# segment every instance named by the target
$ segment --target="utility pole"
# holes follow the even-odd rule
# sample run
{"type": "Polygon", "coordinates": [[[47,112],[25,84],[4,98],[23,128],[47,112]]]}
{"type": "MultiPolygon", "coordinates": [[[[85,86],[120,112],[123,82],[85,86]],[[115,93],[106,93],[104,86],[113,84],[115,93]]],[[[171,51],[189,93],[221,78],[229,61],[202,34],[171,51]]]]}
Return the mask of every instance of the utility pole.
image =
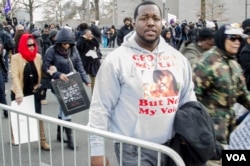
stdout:
{"type": "Polygon", "coordinates": [[[201,20],[205,20],[206,18],[206,0],[201,0],[201,20]]]}
{"type": "Polygon", "coordinates": [[[163,5],[163,18],[164,20],[166,16],[165,13],[165,0],[162,1],[163,5]]]}

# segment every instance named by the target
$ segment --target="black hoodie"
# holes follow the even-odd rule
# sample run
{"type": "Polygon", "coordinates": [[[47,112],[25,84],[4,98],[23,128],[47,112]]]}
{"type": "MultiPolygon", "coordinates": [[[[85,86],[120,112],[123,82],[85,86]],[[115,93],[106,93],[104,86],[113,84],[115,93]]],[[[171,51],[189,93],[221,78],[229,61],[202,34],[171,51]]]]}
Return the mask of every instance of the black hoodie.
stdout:
{"type": "Polygon", "coordinates": [[[66,28],[62,28],[57,34],[55,40],[55,44],[62,43],[70,43],[71,45],[75,45],[75,42],[74,35],[71,30],[70,30],[66,28]]]}

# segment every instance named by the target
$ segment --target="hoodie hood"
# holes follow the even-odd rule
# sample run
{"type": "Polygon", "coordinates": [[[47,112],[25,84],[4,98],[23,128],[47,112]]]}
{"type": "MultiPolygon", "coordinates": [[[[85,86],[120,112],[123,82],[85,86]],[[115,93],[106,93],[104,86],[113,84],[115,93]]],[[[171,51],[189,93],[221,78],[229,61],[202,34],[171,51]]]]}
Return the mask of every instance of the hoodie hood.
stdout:
{"type": "Polygon", "coordinates": [[[242,37],[243,38],[247,37],[245,36],[247,35],[243,34],[243,30],[239,27],[238,27],[234,24],[224,24],[226,25],[222,25],[218,30],[215,35],[215,46],[221,50],[226,54],[230,56],[227,52],[225,46],[225,40],[226,40],[228,35],[238,35],[242,37]]]}
{"type": "Polygon", "coordinates": [[[75,43],[74,37],[72,31],[70,31],[70,30],[66,28],[62,28],[57,34],[55,40],[55,42],[56,44],[61,43],[65,43],[63,42],[68,43],[70,43],[72,45],[76,44],[75,43]]]}
{"type": "Polygon", "coordinates": [[[171,50],[175,50],[174,49],[173,47],[169,45],[169,47],[166,47],[166,43],[163,37],[162,36],[158,37],[160,38],[158,46],[152,51],[152,52],[143,48],[139,46],[135,40],[136,33],[135,31],[131,31],[131,32],[127,34],[124,38],[124,42],[123,42],[122,46],[128,47],[134,50],[138,50],[136,51],[141,53],[158,54],[160,54],[166,51],[170,52],[169,51],[169,49],[171,50]]]}

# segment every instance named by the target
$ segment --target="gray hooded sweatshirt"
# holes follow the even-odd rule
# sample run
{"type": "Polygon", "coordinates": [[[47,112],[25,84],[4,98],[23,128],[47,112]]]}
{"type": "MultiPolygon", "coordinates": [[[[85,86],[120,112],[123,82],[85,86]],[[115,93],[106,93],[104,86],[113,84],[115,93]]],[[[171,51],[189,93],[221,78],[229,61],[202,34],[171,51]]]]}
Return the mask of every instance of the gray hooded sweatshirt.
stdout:
{"type": "MultiPolygon", "coordinates": [[[[126,36],[123,44],[108,55],[103,62],[97,74],[90,109],[88,126],[112,132],[118,134],[140,139],[156,143],[162,144],[168,141],[172,138],[174,133],[173,126],[174,119],[177,109],[189,101],[197,101],[193,90],[194,86],[192,80],[192,70],[186,58],[179,52],[172,47],[165,43],[164,39],[160,38],[159,44],[153,52],[143,49],[135,42],[134,38],[136,32],[132,32],[126,36]]],[[[100,136],[90,135],[91,155],[96,156],[103,155],[103,140],[100,136]]]]}

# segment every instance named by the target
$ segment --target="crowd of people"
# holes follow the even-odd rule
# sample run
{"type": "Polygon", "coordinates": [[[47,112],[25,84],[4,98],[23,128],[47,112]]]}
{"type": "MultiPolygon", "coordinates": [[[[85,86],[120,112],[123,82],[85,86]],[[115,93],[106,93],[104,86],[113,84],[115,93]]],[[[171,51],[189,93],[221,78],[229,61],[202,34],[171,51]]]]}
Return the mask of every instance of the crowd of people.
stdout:
{"type": "MultiPolygon", "coordinates": [[[[7,104],[4,82],[8,82],[8,58],[10,59],[12,84],[11,89],[11,100],[20,104],[25,96],[32,95],[41,83],[45,90],[51,88],[50,83],[51,79],[60,79],[67,82],[67,74],[73,71],[79,72],[84,83],[92,89],[92,98],[89,113],[89,119],[88,126],[99,129],[164,145],[171,145],[172,141],[177,139],[175,132],[175,117],[181,116],[176,112],[189,108],[207,111],[213,123],[214,139],[208,143],[212,149],[203,160],[185,158],[184,154],[180,153],[186,164],[205,165],[221,165],[221,157],[222,149],[227,149],[230,134],[235,128],[237,119],[233,106],[237,103],[250,110],[250,69],[249,65],[250,61],[249,55],[250,49],[250,18],[238,23],[229,23],[218,27],[216,21],[204,21],[200,20],[196,23],[184,21],[172,20],[162,26],[162,12],[159,6],[151,1],[144,1],[135,8],[133,19],[129,16],[123,19],[124,24],[118,31],[114,26],[99,28],[94,21],[79,24],[75,30],[66,24],[63,28],[53,23],[46,24],[41,31],[32,23],[28,29],[20,23],[14,26],[15,30],[13,37],[15,44],[11,49],[7,49],[3,34],[11,35],[10,31],[5,33],[6,21],[0,22],[0,99],[2,104],[7,104]],[[102,53],[100,47],[107,48],[115,48],[101,64],[102,53]],[[89,56],[91,51],[96,52],[96,57],[89,56]],[[95,67],[90,67],[90,64],[95,64],[95,67]]],[[[120,160],[120,143],[115,141],[114,148],[119,162],[126,166],[138,165],[137,149],[133,146],[123,143],[122,154],[122,160],[120,160]]],[[[109,165],[108,158],[104,159],[103,138],[92,134],[90,138],[91,152],[91,165],[103,165],[104,160],[109,165]]],[[[146,149],[142,149],[141,165],[157,165],[157,153],[146,149]]],[[[50,146],[46,141],[43,124],[41,120],[39,124],[42,150],[50,150],[50,146]]],[[[47,104],[46,98],[34,98],[36,113],[42,114],[42,104],[47,104]]],[[[74,150],[74,145],[71,128],[64,128],[67,138],[68,148],[74,150]]],[[[59,104],[58,119],[71,121],[71,116],[65,116],[59,104]]],[[[163,155],[160,163],[171,165],[168,156],[163,155]]],[[[191,143],[184,139],[180,143],[185,150],[191,143]]],[[[59,125],[57,131],[57,140],[61,142],[61,130],[59,125]]],[[[4,111],[4,116],[8,119],[8,112],[4,111]]],[[[201,147],[195,147],[198,152],[201,147]]],[[[187,135],[181,135],[183,139],[187,135]]]]}

